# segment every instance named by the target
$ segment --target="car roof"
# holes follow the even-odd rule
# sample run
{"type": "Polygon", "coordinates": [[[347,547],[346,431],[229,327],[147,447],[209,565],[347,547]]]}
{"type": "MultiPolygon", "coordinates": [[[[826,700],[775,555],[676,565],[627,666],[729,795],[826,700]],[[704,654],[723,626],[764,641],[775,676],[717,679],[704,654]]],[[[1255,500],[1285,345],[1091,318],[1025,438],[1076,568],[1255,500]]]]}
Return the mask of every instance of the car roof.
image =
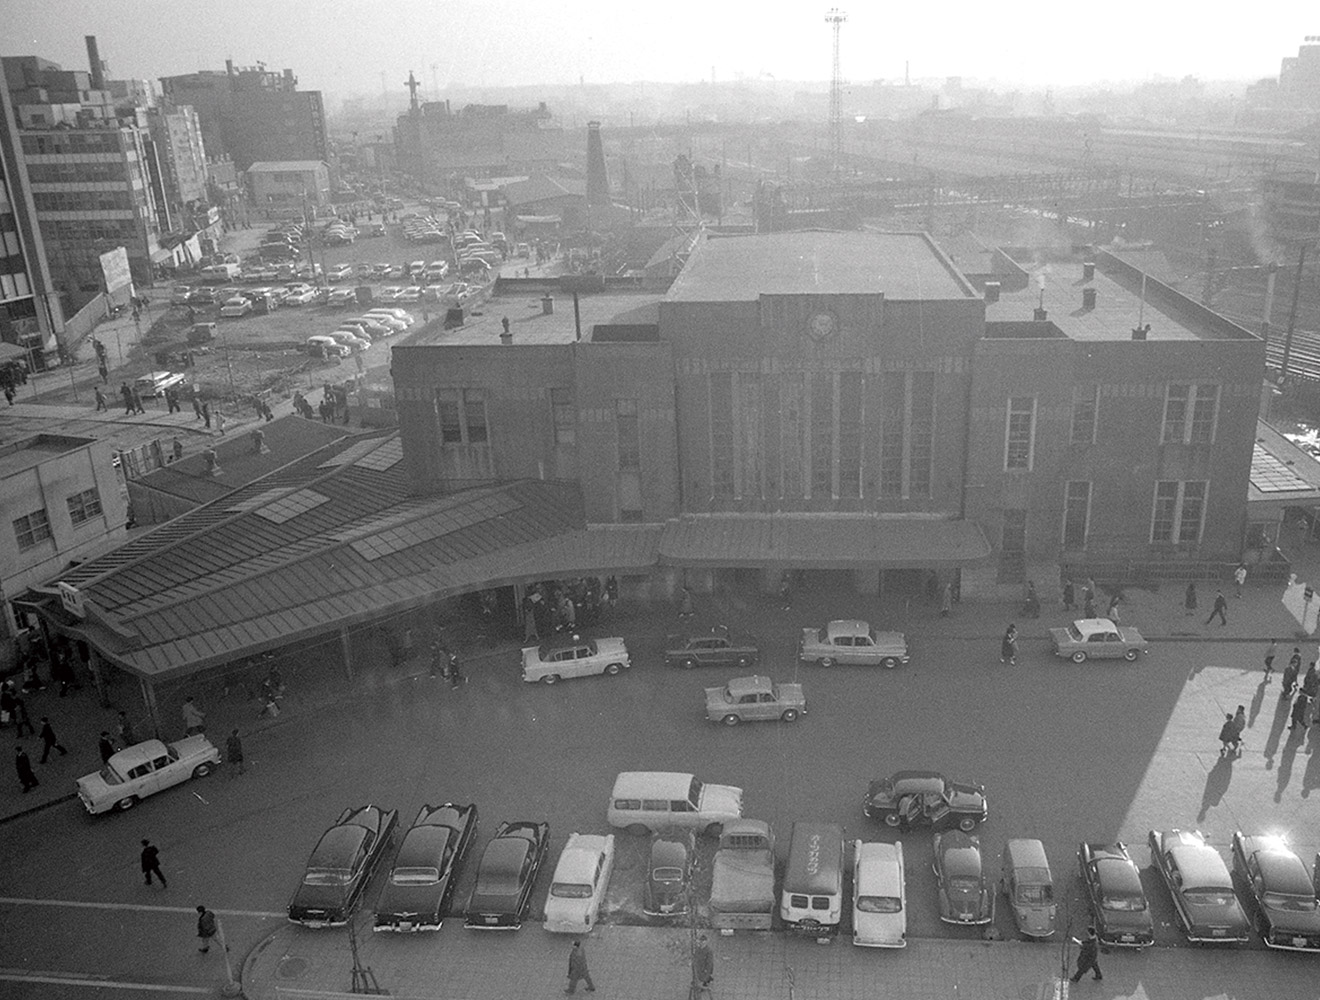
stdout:
{"type": "Polygon", "coordinates": [[[888,843],[857,841],[855,845],[856,871],[856,892],[860,895],[898,896],[903,879],[903,860],[901,843],[892,844],[888,843]]]}
{"type": "Polygon", "coordinates": [[[1073,623],[1078,630],[1083,632],[1092,631],[1117,631],[1117,626],[1112,620],[1105,618],[1089,618],[1085,619],[1077,619],[1073,623]]]}
{"type": "Polygon", "coordinates": [[[606,838],[600,836],[572,834],[561,854],[554,873],[554,882],[590,882],[594,878],[598,859],[605,849],[606,838]]]}
{"type": "Polygon", "coordinates": [[[489,842],[483,855],[481,866],[483,872],[505,872],[516,871],[521,865],[523,860],[532,849],[532,842],[523,837],[515,836],[513,837],[496,837],[489,842]]]}
{"type": "Polygon", "coordinates": [[[1203,844],[1181,843],[1168,850],[1182,875],[1184,888],[1231,888],[1231,879],[1224,861],[1213,847],[1203,844]]]}
{"type": "Polygon", "coordinates": [[[420,866],[431,863],[440,855],[450,838],[455,835],[448,826],[414,826],[405,835],[394,863],[394,867],[409,867],[420,866]]]}
{"type": "Polygon", "coordinates": [[[1008,840],[1005,846],[1005,858],[1011,858],[1015,866],[1021,868],[1039,868],[1048,870],[1049,866],[1044,846],[1041,841],[1034,839],[1017,838],[1008,840]]]}
{"type": "Polygon", "coordinates": [[[983,874],[983,861],[978,837],[955,830],[936,834],[936,853],[941,859],[941,867],[946,875],[955,876],[979,876],[983,874]]]}
{"type": "Polygon", "coordinates": [[[348,823],[330,828],[324,833],[315,848],[308,863],[308,867],[331,867],[343,862],[347,862],[362,843],[370,831],[366,827],[356,823],[348,823]]]}
{"type": "Polygon", "coordinates": [[[152,739],[131,746],[117,752],[109,758],[109,763],[116,771],[125,772],[147,761],[156,759],[169,753],[165,744],[161,740],[152,739]]]}
{"type": "Polygon", "coordinates": [[[686,799],[689,793],[694,775],[690,773],[668,772],[652,771],[654,772],[621,772],[616,779],[612,798],[627,798],[646,797],[655,798],[686,799]]]}
{"type": "Polygon", "coordinates": [[[752,676],[739,677],[730,679],[727,684],[728,691],[732,695],[739,695],[753,693],[773,693],[774,687],[769,677],[762,675],[750,675],[752,676]]]}
{"type": "Polygon", "coordinates": [[[1298,856],[1291,851],[1277,847],[1262,850],[1255,855],[1265,882],[1265,888],[1271,891],[1298,894],[1313,894],[1313,886],[1304,864],[1298,856]]]}

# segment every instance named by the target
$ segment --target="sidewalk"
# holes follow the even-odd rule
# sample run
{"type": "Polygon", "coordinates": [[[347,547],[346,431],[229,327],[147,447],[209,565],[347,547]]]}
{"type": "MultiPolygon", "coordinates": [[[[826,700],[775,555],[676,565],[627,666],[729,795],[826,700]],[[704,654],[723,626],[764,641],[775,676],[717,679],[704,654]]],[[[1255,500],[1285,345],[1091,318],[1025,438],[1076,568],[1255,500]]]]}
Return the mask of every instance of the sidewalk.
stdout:
{"type": "MultiPolygon", "coordinates": [[[[1260,950],[1157,948],[1142,954],[1113,952],[1101,956],[1104,982],[1059,983],[1060,943],[917,939],[900,952],[855,948],[846,937],[826,946],[776,933],[746,933],[731,937],[709,936],[715,958],[714,1000],[955,1000],[1037,1000],[1070,996],[1099,1000],[1205,1000],[1212,997],[1239,1000],[1288,1000],[1317,996],[1313,962],[1260,950]]],[[[371,969],[379,986],[395,997],[464,1000],[538,1000],[563,994],[570,937],[550,934],[531,921],[515,934],[482,934],[466,930],[452,917],[437,935],[374,934],[366,917],[356,921],[360,964],[371,969]]],[[[584,946],[598,997],[634,1000],[680,1000],[687,994],[690,977],[685,929],[602,926],[586,937],[584,946]]],[[[288,1000],[284,990],[308,991],[308,997],[350,992],[351,960],[346,930],[311,930],[286,924],[255,948],[244,963],[241,985],[248,1000],[288,1000]]]]}

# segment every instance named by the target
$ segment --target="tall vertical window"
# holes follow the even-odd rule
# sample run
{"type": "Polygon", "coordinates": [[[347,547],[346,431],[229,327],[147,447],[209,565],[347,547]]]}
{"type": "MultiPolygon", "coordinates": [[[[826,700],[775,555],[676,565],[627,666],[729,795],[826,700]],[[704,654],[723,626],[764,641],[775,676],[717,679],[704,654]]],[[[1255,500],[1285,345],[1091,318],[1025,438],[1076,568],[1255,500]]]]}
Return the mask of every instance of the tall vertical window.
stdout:
{"type": "Polygon", "coordinates": [[[839,376],[839,413],[838,442],[839,492],[840,497],[858,498],[861,493],[862,376],[860,372],[841,372],[839,376]]]}
{"type": "Polygon", "coordinates": [[[1001,539],[998,582],[1021,582],[1025,577],[1026,527],[1027,511],[1020,509],[1010,509],[1003,512],[1004,518],[1001,539]]]}
{"type": "Polygon", "coordinates": [[[885,497],[927,497],[931,495],[935,410],[935,374],[931,372],[884,372],[881,382],[880,496],[885,497]]]}
{"type": "Polygon", "coordinates": [[[713,372],[709,378],[709,386],[711,453],[711,489],[713,497],[732,497],[734,493],[733,397],[732,372],[713,372]]]}
{"type": "Polygon", "coordinates": [[[616,399],[615,404],[615,418],[617,442],[618,465],[620,469],[636,469],[640,467],[640,446],[637,401],[633,399],[616,399]]]}
{"type": "Polygon", "coordinates": [[[575,445],[575,417],[572,390],[565,388],[551,388],[550,395],[554,433],[554,441],[556,445],[575,445]]]}
{"type": "Polygon", "coordinates": [[[904,495],[904,465],[907,403],[906,384],[906,374],[902,372],[884,372],[881,381],[880,496],[885,497],[900,497],[904,495]]]}
{"type": "Polygon", "coordinates": [[[820,372],[813,375],[811,385],[811,464],[813,497],[830,497],[833,493],[833,450],[835,414],[834,374],[829,372],[820,372]]]}
{"type": "Polygon", "coordinates": [[[1220,389],[1217,384],[1181,383],[1171,383],[1167,388],[1161,442],[1166,443],[1203,444],[1213,443],[1216,424],[1220,389]]]}
{"type": "Polygon", "coordinates": [[[1033,459],[1035,403],[1035,397],[1010,397],[1008,401],[1005,437],[1005,450],[1004,469],[1009,470],[1021,470],[1030,471],[1033,459]]]}
{"type": "Polygon", "coordinates": [[[1091,444],[1095,442],[1098,410],[1099,385],[1075,387],[1074,392],[1070,440],[1072,444],[1091,444]]]}
{"type": "Polygon", "coordinates": [[[437,391],[437,410],[440,424],[441,440],[443,444],[485,444],[488,440],[488,431],[484,390],[464,389],[445,389],[437,391]]]}
{"type": "Polygon", "coordinates": [[[47,512],[42,508],[22,517],[15,519],[12,523],[19,549],[26,550],[51,537],[51,532],[47,512]]]}
{"type": "Polygon", "coordinates": [[[1156,487],[1152,518],[1151,537],[1152,543],[1196,544],[1200,539],[1204,521],[1208,484],[1204,481],[1158,481],[1156,487]]]}
{"type": "Polygon", "coordinates": [[[1091,493],[1091,483],[1087,481],[1069,481],[1066,486],[1063,534],[1063,546],[1066,550],[1075,551],[1085,549],[1089,521],[1089,512],[1091,493]]]}
{"type": "Polygon", "coordinates": [[[67,497],[67,505],[72,524],[76,526],[88,521],[102,513],[102,506],[97,488],[92,488],[67,497]]]}
{"type": "Polygon", "coordinates": [[[932,474],[934,431],[935,372],[913,372],[909,374],[910,400],[908,436],[909,440],[909,453],[908,458],[909,472],[907,495],[914,497],[929,497],[932,492],[932,474]]]}

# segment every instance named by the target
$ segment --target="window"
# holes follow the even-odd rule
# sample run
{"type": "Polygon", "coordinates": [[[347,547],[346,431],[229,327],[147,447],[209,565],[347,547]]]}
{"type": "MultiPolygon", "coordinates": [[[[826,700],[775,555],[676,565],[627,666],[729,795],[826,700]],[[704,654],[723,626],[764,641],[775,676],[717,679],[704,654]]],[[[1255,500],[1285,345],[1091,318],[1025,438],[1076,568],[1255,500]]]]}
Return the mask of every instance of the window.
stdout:
{"type": "Polygon", "coordinates": [[[1096,432],[1099,392],[1099,385],[1074,388],[1071,433],[1070,439],[1072,444],[1093,444],[1096,439],[1096,432]]]}
{"type": "Polygon", "coordinates": [[[838,457],[839,477],[839,496],[844,497],[857,497],[861,496],[862,448],[862,372],[840,372],[839,377],[838,457]]]}
{"type": "Polygon", "coordinates": [[[1156,487],[1152,519],[1151,543],[1197,544],[1200,538],[1204,517],[1208,483],[1204,481],[1158,481],[1156,487]]]}
{"type": "Polygon", "coordinates": [[[833,374],[829,372],[818,372],[811,376],[811,416],[810,439],[811,487],[814,496],[829,497],[833,495],[833,453],[835,418],[835,387],[833,374]]]}
{"type": "Polygon", "coordinates": [[[102,508],[98,492],[94,487],[71,496],[67,500],[68,509],[72,523],[77,526],[101,514],[102,508]]]}
{"type": "Polygon", "coordinates": [[[554,434],[554,444],[559,445],[575,445],[575,416],[571,390],[564,388],[551,388],[550,393],[554,434]]]}
{"type": "Polygon", "coordinates": [[[1085,548],[1088,528],[1091,485],[1090,481],[1070,481],[1066,486],[1063,534],[1063,545],[1066,550],[1081,550],[1085,548]]]}
{"type": "Polygon", "coordinates": [[[618,463],[620,469],[636,469],[640,467],[640,446],[637,401],[633,399],[616,399],[615,404],[615,411],[618,463]]]}
{"type": "Polygon", "coordinates": [[[455,390],[451,389],[437,391],[437,409],[442,444],[484,444],[488,442],[488,430],[486,412],[485,391],[470,389],[455,390]]]}
{"type": "Polygon", "coordinates": [[[1035,397],[1010,397],[1008,402],[1006,428],[1005,469],[1031,471],[1033,457],[1035,397]]]}
{"type": "Polygon", "coordinates": [[[881,383],[880,418],[880,495],[884,497],[926,497],[931,495],[934,429],[935,377],[933,372],[884,372],[881,383]]]}
{"type": "Polygon", "coordinates": [[[713,497],[733,497],[734,491],[733,397],[732,372],[713,372],[709,378],[709,384],[711,468],[711,492],[713,497]]]}
{"type": "Polygon", "coordinates": [[[1213,443],[1219,397],[1219,388],[1218,384],[1172,383],[1167,387],[1161,443],[1206,444],[1213,443]]]}
{"type": "Polygon", "coordinates": [[[1021,582],[1025,579],[1026,523],[1027,511],[1020,509],[1008,509],[1003,512],[1004,518],[1002,530],[998,582],[1004,583],[1021,582]]]}
{"type": "Polygon", "coordinates": [[[43,508],[12,521],[18,544],[20,550],[26,550],[47,539],[51,538],[51,532],[47,513],[43,508]]]}

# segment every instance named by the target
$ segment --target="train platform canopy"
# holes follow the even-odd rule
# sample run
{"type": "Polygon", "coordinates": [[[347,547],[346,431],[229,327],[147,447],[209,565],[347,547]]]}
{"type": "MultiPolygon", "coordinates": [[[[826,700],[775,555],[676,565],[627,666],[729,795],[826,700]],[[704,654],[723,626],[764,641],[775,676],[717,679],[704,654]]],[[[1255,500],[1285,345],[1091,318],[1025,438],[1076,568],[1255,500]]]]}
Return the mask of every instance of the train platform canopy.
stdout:
{"type": "Polygon", "coordinates": [[[1282,519],[1286,507],[1320,507],[1320,463],[1315,456],[1291,440],[1265,420],[1258,420],[1256,438],[1253,449],[1247,504],[1249,521],[1257,524],[1282,519]]]}

